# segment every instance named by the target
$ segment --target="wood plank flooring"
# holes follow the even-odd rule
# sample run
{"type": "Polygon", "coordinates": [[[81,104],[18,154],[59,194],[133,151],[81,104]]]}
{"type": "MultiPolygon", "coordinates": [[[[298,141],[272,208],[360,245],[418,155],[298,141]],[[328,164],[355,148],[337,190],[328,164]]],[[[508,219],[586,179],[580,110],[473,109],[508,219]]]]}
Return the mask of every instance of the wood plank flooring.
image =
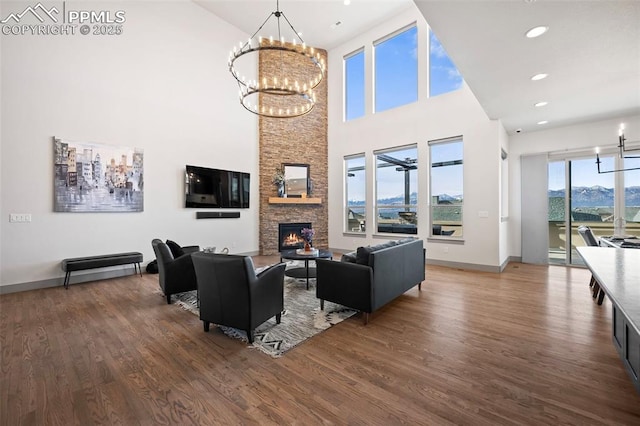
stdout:
{"type": "MultiPolygon", "coordinates": [[[[132,276],[71,286],[69,290],[53,288],[0,296],[0,425],[81,425],[104,424],[141,425],[172,424],[405,424],[534,425],[579,424],[640,425],[640,397],[635,391],[611,342],[611,305],[596,306],[588,289],[590,273],[583,269],[511,263],[502,275],[429,266],[422,292],[415,288],[372,315],[369,325],[364,326],[360,314],[308,340],[276,360],[222,334],[216,327],[204,334],[199,318],[175,305],[168,305],[158,290],[157,275],[132,276]]],[[[256,256],[257,267],[278,261],[276,256],[256,256]]]]}

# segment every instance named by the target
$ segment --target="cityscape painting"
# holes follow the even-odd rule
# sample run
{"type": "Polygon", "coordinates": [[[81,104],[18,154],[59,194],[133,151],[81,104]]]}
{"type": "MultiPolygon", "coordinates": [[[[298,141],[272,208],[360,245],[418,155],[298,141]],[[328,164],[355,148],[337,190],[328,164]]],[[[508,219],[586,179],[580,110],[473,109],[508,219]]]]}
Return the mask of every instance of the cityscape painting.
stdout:
{"type": "Polygon", "coordinates": [[[55,171],[54,192],[54,212],[142,212],[144,207],[143,151],[139,149],[79,142],[73,142],[54,137],[54,167],[55,171]]]}

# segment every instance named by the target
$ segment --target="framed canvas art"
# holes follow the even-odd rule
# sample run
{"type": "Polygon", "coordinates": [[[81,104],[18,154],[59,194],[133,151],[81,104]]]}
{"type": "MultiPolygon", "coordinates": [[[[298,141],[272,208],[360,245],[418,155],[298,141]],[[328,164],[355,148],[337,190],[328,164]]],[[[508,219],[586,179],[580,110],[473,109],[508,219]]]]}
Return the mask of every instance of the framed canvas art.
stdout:
{"type": "Polygon", "coordinates": [[[142,149],[70,141],[54,137],[54,211],[59,212],[142,212],[144,206],[143,153],[142,149]]]}

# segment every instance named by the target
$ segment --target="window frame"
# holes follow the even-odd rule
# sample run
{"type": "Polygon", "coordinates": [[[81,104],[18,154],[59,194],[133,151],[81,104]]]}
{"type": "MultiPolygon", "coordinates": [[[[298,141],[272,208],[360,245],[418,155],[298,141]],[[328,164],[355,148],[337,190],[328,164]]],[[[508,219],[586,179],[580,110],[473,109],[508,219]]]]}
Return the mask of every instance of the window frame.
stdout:
{"type": "Polygon", "coordinates": [[[418,235],[419,228],[418,225],[418,216],[419,196],[416,199],[416,204],[408,204],[387,206],[378,204],[379,193],[378,182],[378,156],[411,149],[415,149],[416,183],[415,193],[419,194],[419,163],[418,159],[419,153],[418,148],[418,144],[409,144],[407,145],[399,146],[377,150],[373,151],[374,175],[374,183],[375,193],[373,210],[374,221],[373,219],[374,233],[375,236],[389,236],[418,235]],[[414,209],[415,213],[414,217],[416,221],[415,226],[416,233],[398,232],[379,232],[379,216],[378,212],[380,208],[394,208],[396,207],[414,209]]]}
{"type": "Polygon", "coordinates": [[[363,46],[358,49],[348,54],[343,56],[343,122],[353,121],[366,115],[366,60],[365,48],[363,46]],[[348,60],[360,55],[361,53],[363,57],[362,74],[362,103],[363,107],[362,114],[355,117],[349,118],[347,114],[348,110],[347,106],[348,98],[348,94],[347,90],[349,82],[348,83],[347,64],[348,60]]]}
{"type": "Polygon", "coordinates": [[[429,221],[429,229],[428,234],[430,239],[442,239],[450,241],[464,241],[464,153],[464,137],[461,135],[428,141],[429,155],[429,176],[428,193],[429,221]],[[462,186],[462,202],[451,204],[455,206],[460,206],[460,229],[462,230],[460,235],[455,235],[455,233],[450,235],[434,234],[434,209],[439,206],[433,204],[433,162],[432,147],[440,145],[451,144],[460,143],[462,147],[462,159],[453,161],[460,163],[447,165],[445,164],[437,167],[442,167],[460,165],[462,166],[462,174],[461,178],[462,186]]]}
{"type": "Polygon", "coordinates": [[[366,161],[366,157],[365,153],[358,153],[356,154],[347,155],[343,157],[343,168],[344,188],[343,229],[343,233],[346,233],[358,235],[366,235],[367,207],[368,203],[367,190],[366,161]],[[349,170],[347,163],[351,160],[358,159],[362,157],[363,163],[362,170],[364,174],[364,206],[349,205],[349,191],[348,176],[349,170]],[[349,225],[349,212],[352,207],[364,208],[364,223],[360,222],[360,229],[355,231],[349,225]]]}
{"type": "Polygon", "coordinates": [[[372,46],[372,60],[371,64],[372,68],[372,108],[374,114],[380,113],[415,103],[419,101],[420,70],[419,63],[419,58],[416,58],[416,64],[415,95],[415,100],[388,108],[379,110],[377,107],[377,86],[378,78],[376,70],[377,70],[377,48],[382,44],[410,30],[415,28],[416,32],[416,50],[419,51],[420,41],[420,30],[416,21],[415,21],[380,38],[373,41],[372,46]]]}
{"type": "Polygon", "coordinates": [[[436,97],[450,93],[456,92],[463,88],[465,81],[459,69],[442,45],[441,41],[439,39],[436,34],[430,26],[427,26],[427,68],[426,72],[427,78],[426,86],[427,88],[428,98],[436,97]],[[432,92],[432,56],[431,58],[432,50],[432,35],[436,38],[446,54],[448,60],[455,69],[460,77],[460,86],[455,89],[442,92],[434,95],[432,92]]]}

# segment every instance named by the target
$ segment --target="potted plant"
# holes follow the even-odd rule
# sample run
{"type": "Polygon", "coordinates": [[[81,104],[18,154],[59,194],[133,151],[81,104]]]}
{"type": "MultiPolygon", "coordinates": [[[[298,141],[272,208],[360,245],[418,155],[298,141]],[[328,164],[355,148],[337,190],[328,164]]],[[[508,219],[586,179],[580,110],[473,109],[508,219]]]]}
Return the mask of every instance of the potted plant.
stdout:
{"type": "Polygon", "coordinates": [[[313,237],[315,233],[314,229],[310,228],[303,228],[301,231],[301,235],[305,242],[304,250],[307,251],[311,251],[312,249],[312,243],[313,237]]]}

